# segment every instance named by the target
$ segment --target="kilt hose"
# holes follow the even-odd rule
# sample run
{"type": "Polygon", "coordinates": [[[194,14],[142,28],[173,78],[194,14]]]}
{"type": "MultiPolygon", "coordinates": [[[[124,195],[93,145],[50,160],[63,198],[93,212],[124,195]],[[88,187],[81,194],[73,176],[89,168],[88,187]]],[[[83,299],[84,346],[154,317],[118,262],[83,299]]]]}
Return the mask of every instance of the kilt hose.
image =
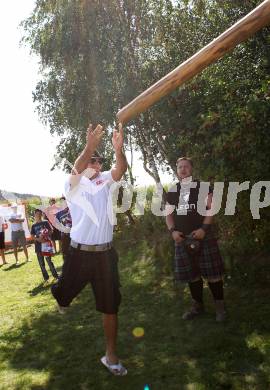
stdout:
{"type": "Polygon", "coordinates": [[[198,253],[192,256],[188,254],[183,244],[184,243],[176,244],[175,247],[174,270],[175,281],[190,282],[198,277],[202,277],[206,279],[213,278],[218,278],[223,276],[224,272],[224,266],[223,262],[218,245],[216,238],[206,238],[201,241],[201,247],[198,253]]]}

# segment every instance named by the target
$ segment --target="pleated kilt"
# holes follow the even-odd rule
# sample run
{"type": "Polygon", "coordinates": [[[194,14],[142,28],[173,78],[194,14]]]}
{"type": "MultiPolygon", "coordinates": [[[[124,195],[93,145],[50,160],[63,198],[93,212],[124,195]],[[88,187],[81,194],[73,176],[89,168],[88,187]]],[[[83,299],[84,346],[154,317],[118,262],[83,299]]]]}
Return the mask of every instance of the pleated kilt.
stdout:
{"type": "Polygon", "coordinates": [[[182,243],[175,245],[174,272],[176,281],[186,282],[190,282],[200,276],[207,279],[210,278],[218,278],[223,276],[224,272],[224,265],[223,261],[218,245],[216,238],[205,238],[201,243],[201,247],[198,253],[194,256],[190,256],[182,243]]]}

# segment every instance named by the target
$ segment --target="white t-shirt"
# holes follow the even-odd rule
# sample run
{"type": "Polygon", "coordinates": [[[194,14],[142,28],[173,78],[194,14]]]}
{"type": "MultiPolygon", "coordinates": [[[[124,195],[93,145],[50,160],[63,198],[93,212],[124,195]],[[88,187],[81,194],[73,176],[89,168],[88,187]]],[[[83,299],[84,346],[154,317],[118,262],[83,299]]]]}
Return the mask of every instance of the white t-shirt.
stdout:
{"type": "Polygon", "coordinates": [[[6,223],[5,222],[5,220],[1,215],[0,218],[0,232],[2,232],[3,231],[2,224],[6,223]]]}
{"type": "Polygon", "coordinates": [[[70,179],[69,177],[65,185],[65,193],[72,220],[72,227],[70,233],[71,239],[81,244],[90,245],[95,245],[107,243],[112,241],[113,231],[113,225],[110,221],[109,214],[112,210],[112,203],[110,195],[110,186],[113,182],[111,171],[106,171],[100,173],[95,179],[91,180],[84,176],[82,176],[79,183],[74,189],[70,191],[70,179]]]}
{"type": "MultiPolygon", "coordinates": [[[[23,230],[23,223],[21,222],[17,223],[13,222],[11,222],[11,230],[14,231],[18,231],[23,230]]],[[[20,214],[13,214],[8,218],[13,219],[21,219],[22,217],[22,215],[20,214]]]]}

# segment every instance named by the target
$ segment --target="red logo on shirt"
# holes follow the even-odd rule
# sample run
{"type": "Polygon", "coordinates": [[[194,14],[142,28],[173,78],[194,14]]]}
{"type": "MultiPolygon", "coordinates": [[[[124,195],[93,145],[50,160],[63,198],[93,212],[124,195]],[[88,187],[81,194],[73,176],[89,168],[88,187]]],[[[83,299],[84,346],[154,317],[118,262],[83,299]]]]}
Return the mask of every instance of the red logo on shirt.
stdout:
{"type": "Polygon", "coordinates": [[[96,180],[96,185],[100,185],[104,183],[104,180],[98,180],[97,182],[96,180]]]}

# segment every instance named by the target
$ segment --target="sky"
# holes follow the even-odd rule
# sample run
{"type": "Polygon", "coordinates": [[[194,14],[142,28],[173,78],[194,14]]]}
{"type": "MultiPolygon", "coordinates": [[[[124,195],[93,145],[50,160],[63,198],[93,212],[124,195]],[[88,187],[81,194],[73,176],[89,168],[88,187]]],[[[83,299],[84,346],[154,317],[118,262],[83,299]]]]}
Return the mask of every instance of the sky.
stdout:
{"type": "MultiPolygon", "coordinates": [[[[11,2],[7,1],[1,3],[0,26],[1,60],[0,65],[0,105],[1,109],[0,128],[0,162],[1,166],[0,183],[0,189],[13,192],[34,194],[44,196],[61,196],[66,174],[58,170],[51,171],[54,161],[58,139],[50,135],[49,130],[40,122],[31,96],[40,77],[38,71],[38,58],[30,54],[28,48],[21,46],[20,42],[23,32],[19,27],[19,23],[28,16],[34,8],[35,0],[16,0],[11,2]]],[[[133,174],[137,178],[136,184],[142,186],[154,183],[152,178],[144,171],[139,154],[136,154],[133,174]]],[[[172,177],[161,173],[161,179],[164,184],[172,181],[172,177]]]]}

